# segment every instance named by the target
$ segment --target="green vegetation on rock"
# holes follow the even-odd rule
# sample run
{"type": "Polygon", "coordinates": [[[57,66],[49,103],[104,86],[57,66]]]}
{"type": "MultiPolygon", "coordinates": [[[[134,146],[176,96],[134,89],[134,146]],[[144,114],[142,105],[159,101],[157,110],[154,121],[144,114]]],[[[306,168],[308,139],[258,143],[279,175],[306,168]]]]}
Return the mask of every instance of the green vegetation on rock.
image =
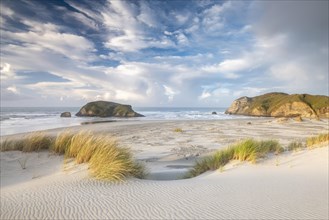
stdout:
{"type": "Polygon", "coordinates": [[[129,105],[123,105],[118,103],[103,101],[96,101],[94,102],[90,102],[83,106],[76,115],[77,116],[101,117],[142,117],[144,116],[140,114],[133,111],[131,106],[129,105]]]}
{"type": "Polygon", "coordinates": [[[316,95],[302,94],[294,94],[290,95],[285,93],[270,93],[250,98],[251,97],[242,97],[234,101],[230,107],[226,111],[227,114],[249,115],[254,116],[263,116],[286,117],[293,117],[298,116],[310,118],[329,117],[329,97],[327,96],[316,95]]]}

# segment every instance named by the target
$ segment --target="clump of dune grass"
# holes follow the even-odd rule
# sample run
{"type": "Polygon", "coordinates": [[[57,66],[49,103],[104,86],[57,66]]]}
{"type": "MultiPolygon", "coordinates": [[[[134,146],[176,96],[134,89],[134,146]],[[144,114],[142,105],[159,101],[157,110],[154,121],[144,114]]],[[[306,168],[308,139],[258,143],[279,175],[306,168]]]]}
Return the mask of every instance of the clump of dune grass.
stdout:
{"type": "Polygon", "coordinates": [[[67,150],[69,147],[71,143],[71,141],[74,135],[73,133],[67,130],[67,131],[60,132],[57,136],[53,145],[52,151],[59,154],[64,154],[67,150]]]}
{"type": "Polygon", "coordinates": [[[76,158],[83,148],[87,148],[90,146],[92,146],[95,139],[95,136],[90,132],[86,131],[82,131],[72,136],[70,143],[65,153],[65,156],[69,157],[73,157],[76,158]]]}
{"type": "Polygon", "coordinates": [[[320,134],[316,136],[310,137],[306,139],[306,146],[309,148],[314,148],[320,146],[324,146],[319,144],[321,144],[325,142],[328,142],[329,140],[329,133],[324,133],[326,134],[320,134]]]}
{"type": "Polygon", "coordinates": [[[183,132],[183,129],[181,128],[176,128],[172,131],[176,132],[180,132],[179,133],[183,132]]]}
{"type": "Polygon", "coordinates": [[[232,147],[228,147],[228,148],[218,151],[213,155],[212,156],[208,156],[199,161],[198,160],[194,166],[185,177],[188,178],[194,177],[199,175],[207,171],[211,170],[215,170],[219,169],[223,167],[233,158],[234,154],[234,148],[232,147]]]}
{"type": "MultiPolygon", "coordinates": [[[[10,150],[20,150],[26,152],[38,151],[42,149],[47,149],[60,154],[65,154],[65,157],[75,158],[76,163],[85,163],[89,162],[89,167],[92,174],[96,179],[113,180],[122,180],[128,176],[132,176],[138,178],[143,178],[146,174],[143,164],[136,162],[128,149],[120,147],[116,140],[103,135],[95,135],[88,131],[84,131],[74,134],[68,131],[65,131],[58,134],[56,138],[51,137],[42,132],[34,132],[21,139],[11,139],[13,140],[6,139],[1,142],[1,151],[10,150]]],[[[18,160],[23,170],[26,168],[26,160],[18,160]]]]}
{"type": "Polygon", "coordinates": [[[283,147],[276,141],[274,140],[261,141],[257,141],[252,139],[248,139],[237,143],[225,149],[218,151],[213,155],[204,158],[200,161],[198,161],[195,165],[189,172],[186,176],[186,178],[194,177],[199,175],[207,171],[212,170],[216,170],[221,168],[224,166],[231,160],[249,161],[255,164],[257,160],[264,157],[269,153],[273,153],[278,154],[284,151],[283,147]]]}
{"type": "Polygon", "coordinates": [[[99,146],[91,157],[89,163],[89,167],[91,172],[94,177],[98,179],[102,179],[120,181],[129,176],[133,176],[138,178],[142,178],[145,176],[144,167],[140,164],[134,161],[132,156],[128,149],[124,148],[119,148],[116,142],[107,141],[102,143],[101,142],[101,146],[99,146]]]}
{"type": "Polygon", "coordinates": [[[304,147],[303,143],[299,141],[292,141],[294,142],[290,142],[287,148],[288,151],[297,151],[303,149],[304,147]]]}
{"type": "Polygon", "coordinates": [[[28,152],[39,151],[42,149],[47,149],[53,145],[54,140],[52,137],[48,136],[43,132],[33,132],[31,133],[26,135],[22,138],[18,138],[12,139],[8,138],[3,141],[1,141],[1,151],[20,150],[18,151],[28,152]]]}
{"type": "Polygon", "coordinates": [[[73,152],[77,151],[76,156],[75,154],[76,162],[79,163],[84,163],[88,162],[95,153],[97,149],[100,149],[106,146],[114,146],[112,147],[118,146],[118,142],[115,139],[107,137],[102,135],[96,136],[88,132],[89,133],[80,133],[75,136],[72,140],[71,146],[70,147],[70,151],[73,152]],[[81,147],[81,139],[85,141],[83,145],[81,147]],[[79,149],[78,151],[73,149],[75,148],[79,149]]]}
{"type": "Polygon", "coordinates": [[[54,142],[54,139],[43,132],[35,132],[28,134],[24,139],[23,141],[24,145],[23,144],[22,151],[24,152],[28,152],[39,151],[42,149],[47,149],[51,148],[54,142]]]}
{"type": "Polygon", "coordinates": [[[22,139],[10,139],[8,138],[6,139],[2,141],[1,140],[0,147],[1,151],[13,151],[15,150],[22,151],[23,147],[23,143],[22,139]]]}

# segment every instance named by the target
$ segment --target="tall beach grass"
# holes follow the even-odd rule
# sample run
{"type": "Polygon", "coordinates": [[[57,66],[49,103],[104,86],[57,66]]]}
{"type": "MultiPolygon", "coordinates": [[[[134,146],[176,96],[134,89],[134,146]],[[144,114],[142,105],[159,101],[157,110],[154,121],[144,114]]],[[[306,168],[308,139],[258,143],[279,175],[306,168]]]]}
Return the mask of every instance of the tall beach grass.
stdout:
{"type": "Polygon", "coordinates": [[[52,152],[65,155],[65,157],[74,158],[77,164],[89,162],[89,169],[93,176],[98,179],[111,180],[122,180],[127,177],[132,176],[138,178],[143,178],[146,174],[144,166],[134,160],[133,156],[127,148],[120,147],[117,141],[104,135],[95,135],[92,133],[87,131],[83,131],[75,134],[69,131],[63,131],[56,136],[58,137],[51,137],[42,132],[34,132],[20,139],[5,140],[1,142],[1,151],[18,150],[28,152],[38,151],[42,149],[47,149],[52,152]]]}
{"type": "Polygon", "coordinates": [[[253,139],[247,139],[230,146],[225,149],[218,151],[214,154],[205,158],[204,158],[196,163],[186,176],[186,178],[189,178],[197,176],[207,171],[211,170],[215,170],[219,169],[227,164],[231,160],[249,161],[253,163],[256,163],[258,159],[265,157],[269,153],[273,153],[278,154],[284,151],[284,149],[278,142],[273,140],[261,141],[257,141],[253,139]]]}
{"type": "Polygon", "coordinates": [[[313,148],[321,146],[326,146],[324,145],[320,145],[326,142],[329,142],[329,133],[323,133],[325,134],[320,134],[316,136],[308,137],[306,140],[306,146],[309,148],[313,148]]]}
{"type": "Polygon", "coordinates": [[[1,151],[10,151],[17,150],[25,152],[28,152],[39,151],[43,149],[49,149],[54,143],[54,138],[51,137],[47,135],[43,132],[34,132],[29,134],[28,134],[19,139],[18,138],[12,139],[6,139],[3,141],[1,141],[1,148],[0,146],[1,151]]]}

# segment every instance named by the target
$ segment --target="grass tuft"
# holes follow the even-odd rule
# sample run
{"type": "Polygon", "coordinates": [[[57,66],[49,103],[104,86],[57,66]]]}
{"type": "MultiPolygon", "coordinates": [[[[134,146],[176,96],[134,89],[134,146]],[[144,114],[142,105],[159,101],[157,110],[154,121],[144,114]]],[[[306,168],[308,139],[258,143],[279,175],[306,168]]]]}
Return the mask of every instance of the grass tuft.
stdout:
{"type": "Polygon", "coordinates": [[[234,159],[242,161],[249,161],[255,163],[257,159],[265,157],[269,153],[273,153],[278,154],[284,151],[283,147],[276,141],[272,140],[262,141],[258,141],[251,139],[247,139],[229,147],[225,149],[218,151],[213,155],[202,159],[201,161],[197,161],[195,165],[189,172],[186,176],[186,178],[189,178],[197,176],[207,171],[220,169],[228,163],[229,161],[234,159]]]}
{"type": "MultiPolygon", "coordinates": [[[[135,161],[132,156],[132,155],[128,149],[120,147],[118,143],[115,139],[100,135],[95,135],[90,132],[85,131],[74,134],[68,131],[65,131],[58,134],[56,138],[51,137],[42,132],[35,132],[30,134],[22,139],[11,140],[7,139],[1,142],[1,151],[10,150],[20,150],[26,152],[38,151],[42,149],[48,149],[60,154],[65,154],[65,156],[75,158],[76,163],[84,163],[89,162],[89,167],[93,176],[99,179],[112,180],[122,180],[129,176],[133,176],[137,178],[143,178],[146,174],[144,165],[135,161]]],[[[26,160],[19,161],[22,169],[26,168],[26,160]]]]}
{"type": "Polygon", "coordinates": [[[24,143],[22,149],[23,152],[28,152],[39,151],[42,149],[48,149],[52,146],[54,142],[52,137],[48,136],[43,132],[34,132],[29,134],[23,139],[25,140],[21,143],[24,143]]]}
{"type": "Polygon", "coordinates": [[[176,128],[172,131],[182,133],[184,131],[180,128],[176,128]]]}
{"type": "Polygon", "coordinates": [[[23,141],[22,139],[10,139],[8,138],[3,141],[1,141],[0,146],[1,151],[13,151],[15,150],[22,151],[24,142],[23,141]]]}
{"type": "Polygon", "coordinates": [[[319,135],[307,138],[306,142],[306,146],[309,148],[315,148],[319,146],[319,144],[326,142],[328,142],[329,140],[329,133],[324,133],[326,134],[319,134],[319,135]]]}
{"type": "Polygon", "coordinates": [[[298,151],[304,148],[304,146],[302,142],[296,141],[294,141],[290,143],[289,144],[287,148],[288,151],[298,151]]]}
{"type": "Polygon", "coordinates": [[[144,177],[144,167],[140,164],[139,164],[134,161],[132,156],[128,149],[124,148],[118,148],[116,142],[106,141],[101,146],[96,149],[89,162],[90,171],[94,177],[98,179],[102,179],[118,181],[122,180],[128,176],[132,176],[140,178],[144,177]]]}
{"type": "Polygon", "coordinates": [[[71,143],[72,138],[74,134],[72,132],[68,131],[63,131],[58,134],[56,138],[52,149],[50,149],[56,153],[60,154],[64,154],[67,150],[69,147],[71,143]]]}

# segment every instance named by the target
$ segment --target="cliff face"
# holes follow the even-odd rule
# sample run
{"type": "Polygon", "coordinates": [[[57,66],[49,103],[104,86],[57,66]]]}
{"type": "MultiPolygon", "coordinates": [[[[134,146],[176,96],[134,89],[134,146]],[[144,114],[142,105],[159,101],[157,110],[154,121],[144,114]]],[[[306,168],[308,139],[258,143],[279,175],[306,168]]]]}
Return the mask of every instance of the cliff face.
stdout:
{"type": "Polygon", "coordinates": [[[329,96],[316,96],[305,94],[296,94],[290,95],[283,93],[269,93],[251,98],[247,97],[242,97],[234,101],[229,108],[224,112],[227,114],[250,115],[251,116],[262,116],[285,117],[293,117],[298,116],[310,118],[329,117],[329,96]]]}
{"type": "Polygon", "coordinates": [[[82,107],[76,115],[77,116],[101,117],[142,117],[144,116],[132,110],[132,107],[129,105],[123,105],[118,103],[102,101],[94,101],[96,102],[91,102],[82,107]]]}

